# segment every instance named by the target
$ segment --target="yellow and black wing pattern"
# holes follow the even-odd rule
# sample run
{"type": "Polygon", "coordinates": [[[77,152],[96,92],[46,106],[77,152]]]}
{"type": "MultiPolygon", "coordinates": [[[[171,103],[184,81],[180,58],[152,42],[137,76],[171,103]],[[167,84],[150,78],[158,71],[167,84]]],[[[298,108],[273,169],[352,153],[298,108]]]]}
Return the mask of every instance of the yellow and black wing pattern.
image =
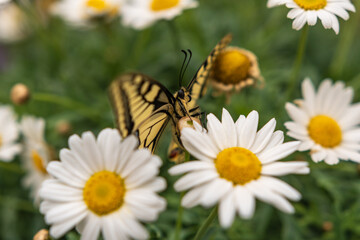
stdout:
{"type": "Polygon", "coordinates": [[[192,100],[189,104],[188,103],[190,109],[194,108],[196,105],[196,100],[202,97],[206,92],[206,86],[207,80],[213,64],[220,52],[231,42],[232,38],[232,34],[227,34],[214,48],[210,54],[204,62],[200,67],[189,84],[187,88],[191,96],[192,100]]]}
{"type": "Polygon", "coordinates": [[[136,73],[132,73],[122,75],[110,84],[109,93],[115,115],[118,128],[121,135],[125,137],[133,133],[139,137],[140,145],[139,147],[149,148],[153,153],[154,151],[159,139],[169,120],[169,115],[175,100],[171,93],[166,88],[156,81],[145,75],[136,73]]]}

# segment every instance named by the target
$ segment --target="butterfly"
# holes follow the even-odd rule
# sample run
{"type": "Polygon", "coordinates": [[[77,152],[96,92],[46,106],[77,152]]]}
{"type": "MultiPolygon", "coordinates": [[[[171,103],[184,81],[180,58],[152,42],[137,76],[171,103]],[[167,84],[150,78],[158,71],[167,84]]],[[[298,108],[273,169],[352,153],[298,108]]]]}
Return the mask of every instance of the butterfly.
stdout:
{"type": "Polygon", "coordinates": [[[120,76],[112,82],[109,88],[109,95],[120,134],[124,137],[134,133],[139,139],[140,144],[138,148],[147,148],[152,152],[154,152],[160,138],[168,122],[171,121],[173,126],[174,139],[176,143],[171,143],[173,154],[181,150],[182,146],[180,138],[180,130],[176,127],[180,119],[184,117],[195,118],[200,118],[201,112],[195,101],[206,93],[206,82],[212,66],[218,54],[230,43],[232,37],[229,33],[217,44],[190,82],[187,87],[181,87],[174,95],[165,87],[157,81],[141,73],[132,73],[124,74],[120,76]]]}

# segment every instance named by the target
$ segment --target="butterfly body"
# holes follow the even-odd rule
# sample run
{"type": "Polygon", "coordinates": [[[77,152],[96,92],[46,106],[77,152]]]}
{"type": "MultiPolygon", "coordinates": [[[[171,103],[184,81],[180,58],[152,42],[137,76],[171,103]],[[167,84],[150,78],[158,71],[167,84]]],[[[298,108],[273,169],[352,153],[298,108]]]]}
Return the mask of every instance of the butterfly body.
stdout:
{"type": "Polygon", "coordinates": [[[182,87],[173,95],[168,89],[158,82],[143,74],[137,73],[131,73],[122,75],[112,82],[109,88],[109,94],[113,107],[116,118],[119,131],[123,138],[133,133],[139,137],[140,147],[149,148],[153,153],[160,137],[168,122],[171,121],[173,126],[174,139],[178,146],[182,146],[180,138],[180,131],[177,126],[180,119],[184,117],[195,118],[199,118],[201,113],[199,108],[196,104],[196,100],[202,96],[205,92],[205,85],[211,66],[219,52],[231,41],[231,35],[227,35],[223,40],[218,43],[207,59],[199,69],[187,87],[182,87]]]}

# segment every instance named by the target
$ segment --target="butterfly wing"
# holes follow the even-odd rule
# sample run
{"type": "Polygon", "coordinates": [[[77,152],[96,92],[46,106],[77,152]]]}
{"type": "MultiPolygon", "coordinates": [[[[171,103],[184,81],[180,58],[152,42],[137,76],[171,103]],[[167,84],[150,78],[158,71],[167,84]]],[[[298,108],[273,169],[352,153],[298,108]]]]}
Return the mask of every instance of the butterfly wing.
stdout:
{"type": "Polygon", "coordinates": [[[117,125],[121,135],[124,137],[134,133],[139,137],[140,145],[139,147],[144,147],[149,148],[153,153],[158,142],[160,136],[169,120],[169,116],[167,111],[171,110],[175,100],[170,92],[162,85],[149,77],[142,74],[132,73],[134,74],[124,74],[110,84],[109,93],[116,119],[117,125]]]}
{"type": "Polygon", "coordinates": [[[210,54],[204,62],[200,67],[193,78],[189,84],[187,88],[191,96],[191,100],[188,104],[189,109],[193,109],[196,105],[196,101],[205,94],[206,90],[206,83],[213,64],[216,58],[221,51],[230,43],[232,39],[232,35],[228,34],[216,45],[210,54]]]}

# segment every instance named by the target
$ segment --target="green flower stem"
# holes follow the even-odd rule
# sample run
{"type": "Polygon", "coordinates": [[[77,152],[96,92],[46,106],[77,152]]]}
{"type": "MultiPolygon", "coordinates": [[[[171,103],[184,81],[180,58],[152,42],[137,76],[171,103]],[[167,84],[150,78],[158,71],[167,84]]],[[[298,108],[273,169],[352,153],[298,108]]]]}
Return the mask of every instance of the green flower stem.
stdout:
{"type": "Polygon", "coordinates": [[[46,93],[35,93],[31,96],[33,100],[38,101],[57,104],[66,108],[74,110],[84,116],[97,121],[99,120],[100,114],[95,110],[82,103],[73,100],[65,97],[50,94],[46,93]]]}
{"type": "Polygon", "coordinates": [[[334,204],[335,218],[335,222],[334,227],[336,238],[338,240],[344,240],[346,239],[344,233],[342,225],[343,219],[341,215],[340,203],[337,201],[336,200],[334,204]]]}
{"type": "Polygon", "coordinates": [[[308,34],[308,30],[309,26],[306,24],[303,28],[300,39],[297,52],[296,59],[293,68],[290,78],[290,82],[287,93],[287,99],[290,99],[297,84],[297,81],[299,77],[299,74],[301,67],[306,46],[307,38],[308,34]]]}
{"type": "MultiPolygon", "coordinates": [[[[356,38],[357,30],[359,26],[360,20],[360,15],[358,14],[354,14],[349,20],[347,24],[343,24],[345,25],[340,36],[339,42],[335,53],[331,63],[330,66],[330,73],[333,77],[340,78],[343,72],[348,59],[348,56],[353,45],[352,46],[353,43],[356,38]]],[[[356,1],[355,5],[357,10],[360,8],[360,1],[356,1]]]]}
{"type": "Polygon", "coordinates": [[[170,20],[172,21],[168,21],[167,20],[168,24],[172,38],[172,41],[174,45],[175,51],[180,51],[182,49],[180,39],[176,25],[174,21],[175,20],[170,20]]]}
{"type": "Polygon", "coordinates": [[[129,65],[129,68],[135,69],[137,68],[142,55],[144,55],[144,50],[147,46],[149,41],[151,40],[152,32],[153,27],[151,27],[139,32],[137,32],[137,34],[135,42],[132,49],[131,54],[133,57],[129,65]]]}
{"type": "Polygon", "coordinates": [[[216,218],[217,214],[218,207],[215,207],[211,212],[207,219],[205,221],[199,229],[195,236],[194,240],[200,240],[203,236],[208,228],[215,218],[216,218]]]}
{"type": "Polygon", "coordinates": [[[181,192],[180,197],[180,201],[178,209],[178,213],[177,217],[175,233],[174,238],[175,240],[179,240],[180,238],[180,234],[182,227],[182,220],[184,208],[182,207],[181,202],[182,199],[185,194],[185,192],[181,192]]]}
{"type": "MultiPolygon", "coordinates": [[[[183,197],[185,194],[185,192],[181,192],[180,196],[180,200],[178,210],[178,214],[176,224],[176,226],[174,238],[175,240],[179,240],[180,238],[180,234],[182,227],[182,222],[183,212],[184,210],[181,204],[181,201],[183,197]]],[[[185,153],[185,158],[184,162],[186,162],[190,160],[190,155],[186,150],[185,153]]]]}
{"type": "Polygon", "coordinates": [[[19,174],[21,174],[25,173],[24,169],[21,168],[18,164],[12,163],[8,163],[0,161],[0,168],[5,170],[8,171],[19,174]]]}

